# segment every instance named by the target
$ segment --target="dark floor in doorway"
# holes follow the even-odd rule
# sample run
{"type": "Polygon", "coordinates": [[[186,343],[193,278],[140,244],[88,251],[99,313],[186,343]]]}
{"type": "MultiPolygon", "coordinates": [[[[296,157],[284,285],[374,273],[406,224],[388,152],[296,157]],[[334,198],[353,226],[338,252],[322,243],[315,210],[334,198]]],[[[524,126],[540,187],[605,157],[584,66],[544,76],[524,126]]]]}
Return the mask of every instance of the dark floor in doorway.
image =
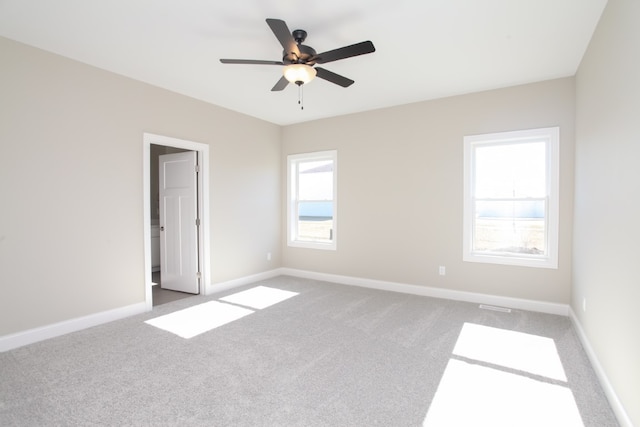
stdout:
{"type": "Polygon", "coordinates": [[[169,290],[161,288],[161,277],[160,272],[152,272],[152,280],[154,284],[152,287],[152,299],[154,307],[160,305],[170,302],[194,296],[194,294],[187,293],[176,291],[169,290]]]}

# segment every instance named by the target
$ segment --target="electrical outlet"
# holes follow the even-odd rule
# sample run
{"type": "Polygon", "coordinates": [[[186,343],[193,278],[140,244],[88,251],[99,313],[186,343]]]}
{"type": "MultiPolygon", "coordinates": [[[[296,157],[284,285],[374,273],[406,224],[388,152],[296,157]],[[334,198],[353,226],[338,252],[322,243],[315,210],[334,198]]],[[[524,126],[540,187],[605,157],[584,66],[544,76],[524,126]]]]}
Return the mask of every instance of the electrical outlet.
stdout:
{"type": "Polygon", "coordinates": [[[267,259],[267,261],[271,261],[271,252],[268,252],[266,257],[267,259]]]}
{"type": "Polygon", "coordinates": [[[446,270],[445,266],[439,266],[439,275],[444,276],[446,274],[446,270]]]}
{"type": "Polygon", "coordinates": [[[586,297],[583,297],[582,305],[583,311],[584,312],[586,312],[586,297]]]}

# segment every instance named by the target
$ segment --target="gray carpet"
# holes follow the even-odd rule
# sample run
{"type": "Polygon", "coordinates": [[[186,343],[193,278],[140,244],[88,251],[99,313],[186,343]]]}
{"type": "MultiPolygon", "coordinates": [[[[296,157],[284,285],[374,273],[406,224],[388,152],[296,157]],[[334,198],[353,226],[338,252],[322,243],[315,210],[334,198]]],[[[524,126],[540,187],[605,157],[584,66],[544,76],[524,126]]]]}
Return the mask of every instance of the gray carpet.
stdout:
{"type": "MultiPolygon", "coordinates": [[[[422,426],[462,328],[465,322],[553,338],[584,425],[601,427],[618,425],[568,318],[516,310],[510,313],[478,309],[478,305],[360,288],[289,277],[279,277],[211,296],[189,298],[165,304],[147,313],[31,345],[0,354],[0,426],[184,425],[234,426],[422,426]],[[295,292],[299,295],[187,340],[144,323],[145,320],[251,288],[257,284],[295,292]]],[[[547,410],[534,400],[526,403],[540,411],[547,410]]],[[[491,394],[491,384],[487,384],[486,394],[491,394]]],[[[474,425],[492,425],[483,420],[474,425]]]]}

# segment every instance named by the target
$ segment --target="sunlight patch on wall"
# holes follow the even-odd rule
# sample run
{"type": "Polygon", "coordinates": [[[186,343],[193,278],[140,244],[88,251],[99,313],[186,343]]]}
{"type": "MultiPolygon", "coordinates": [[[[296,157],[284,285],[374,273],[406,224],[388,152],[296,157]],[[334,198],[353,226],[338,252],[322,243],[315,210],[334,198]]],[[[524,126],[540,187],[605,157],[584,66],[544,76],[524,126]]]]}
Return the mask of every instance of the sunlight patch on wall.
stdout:
{"type": "Polygon", "coordinates": [[[219,300],[257,309],[263,309],[297,295],[299,293],[262,286],[258,286],[244,291],[221,298],[219,300]]]}
{"type": "Polygon", "coordinates": [[[253,310],[215,301],[204,303],[145,321],[148,324],[175,334],[183,338],[188,339],[218,327],[236,320],[253,313],[253,310]]]}

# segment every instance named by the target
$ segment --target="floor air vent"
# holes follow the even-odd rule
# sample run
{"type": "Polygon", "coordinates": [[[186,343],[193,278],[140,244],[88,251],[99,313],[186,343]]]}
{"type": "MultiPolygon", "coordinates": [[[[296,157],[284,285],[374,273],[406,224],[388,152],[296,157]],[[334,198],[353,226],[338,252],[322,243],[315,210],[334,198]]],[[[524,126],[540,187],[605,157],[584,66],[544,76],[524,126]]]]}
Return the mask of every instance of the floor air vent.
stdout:
{"type": "Polygon", "coordinates": [[[507,313],[511,313],[511,309],[502,307],[481,304],[479,307],[481,309],[489,310],[507,313]]]}

